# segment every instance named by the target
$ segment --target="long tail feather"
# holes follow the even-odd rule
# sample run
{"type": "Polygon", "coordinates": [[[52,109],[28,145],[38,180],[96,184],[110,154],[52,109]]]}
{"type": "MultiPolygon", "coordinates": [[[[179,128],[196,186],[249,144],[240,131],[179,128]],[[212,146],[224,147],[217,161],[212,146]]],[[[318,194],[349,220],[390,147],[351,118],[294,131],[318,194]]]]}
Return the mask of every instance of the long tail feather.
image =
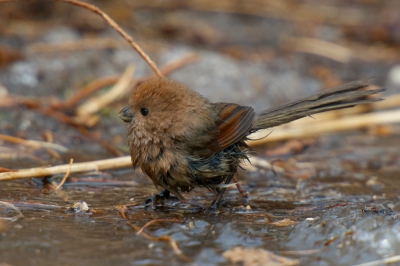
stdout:
{"type": "Polygon", "coordinates": [[[354,81],[329,90],[324,91],[302,99],[291,102],[290,103],[268,109],[256,115],[252,125],[252,131],[273,127],[299,119],[304,117],[323,112],[339,109],[347,108],[362,104],[375,102],[382,99],[368,99],[367,96],[381,92],[387,89],[365,90],[359,90],[368,86],[370,79],[361,79],[363,80],[354,81]]]}

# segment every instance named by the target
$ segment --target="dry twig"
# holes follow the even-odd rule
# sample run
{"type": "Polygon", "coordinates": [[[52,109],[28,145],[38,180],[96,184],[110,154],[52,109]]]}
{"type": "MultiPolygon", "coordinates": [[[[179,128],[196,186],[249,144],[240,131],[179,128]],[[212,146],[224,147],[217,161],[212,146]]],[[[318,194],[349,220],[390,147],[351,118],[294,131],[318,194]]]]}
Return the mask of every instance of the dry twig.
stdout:
{"type": "Polygon", "coordinates": [[[20,170],[16,172],[12,172],[0,173],[0,181],[12,180],[25,178],[42,177],[66,173],[70,169],[70,174],[75,173],[79,173],[95,171],[100,171],[108,169],[115,169],[126,168],[131,167],[131,160],[130,156],[116,158],[89,162],[80,163],[76,163],[71,166],[67,164],[57,166],[47,167],[42,167],[27,169],[20,170]]]}
{"type": "MultiPolygon", "coordinates": [[[[171,247],[177,255],[187,262],[191,262],[192,260],[183,254],[178,245],[176,241],[171,237],[167,235],[165,235],[158,237],[153,237],[142,231],[148,226],[157,222],[182,222],[182,220],[174,219],[157,219],[147,223],[141,228],[127,221],[127,224],[131,226],[136,232],[137,230],[137,235],[141,234],[142,235],[146,238],[151,241],[160,241],[167,242],[171,247]]],[[[125,214],[126,206],[119,206],[119,212],[122,217],[126,220],[128,220],[128,219],[125,214]]]]}
{"type": "Polygon", "coordinates": [[[33,53],[50,53],[78,51],[83,50],[106,49],[119,48],[123,47],[128,46],[125,41],[120,40],[116,40],[112,38],[95,38],[97,39],[89,38],[85,38],[85,39],[66,41],[61,42],[57,43],[35,43],[28,46],[28,52],[33,53]]]}
{"type": "MultiPolygon", "coordinates": [[[[171,247],[177,255],[186,261],[192,261],[192,260],[184,255],[180,249],[176,241],[171,237],[167,235],[165,235],[157,237],[153,237],[148,234],[144,232],[143,231],[141,235],[142,235],[151,241],[160,241],[167,242],[171,247]]],[[[129,222],[127,222],[133,229],[137,231],[141,229],[137,226],[129,222]]]]}
{"type": "Polygon", "coordinates": [[[156,223],[169,222],[178,223],[182,223],[183,221],[179,219],[157,219],[153,220],[147,223],[135,233],[138,235],[140,235],[145,229],[151,225],[156,223]]]}
{"type": "Polygon", "coordinates": [[[7,135],[0,134],[0,140],[2,140],[14,143],[32,147],[37,148],[44,148],[57,150],[61,152],[65,152],[69,149],[65,147],[64,146],[48,142],[39,141],[33,140],[27,140],[7,135]]]}
{"type": "Polygon", "coordinates": [[[352,51],[349,48],[342,46],[323,40],[312,38],[307,38],[304,37],[300,38],[291,38],[287,39],[285,45],[295,50],[295,51],[302,52],[319,55],[342,63],[348,63],[352,59],[353,55],[352,51]]]}
{"type": "Polygon", "coordinates": [[[73,162],[73,158],[71,158],[70,161],[69,167],[70,166],[63,178],[62,180],[56,188],[55,190],[59,190],[65,182],[69,176],[73,162]]]}
{"type": "Polygon", "coordinates": [[[166,76],[167,76],[172,72],[184,66],[197,61],[199,60],[199,56],[197,53],[193,53],[188,55],[171,62],[162,67],[161,72],[166,76]]]}

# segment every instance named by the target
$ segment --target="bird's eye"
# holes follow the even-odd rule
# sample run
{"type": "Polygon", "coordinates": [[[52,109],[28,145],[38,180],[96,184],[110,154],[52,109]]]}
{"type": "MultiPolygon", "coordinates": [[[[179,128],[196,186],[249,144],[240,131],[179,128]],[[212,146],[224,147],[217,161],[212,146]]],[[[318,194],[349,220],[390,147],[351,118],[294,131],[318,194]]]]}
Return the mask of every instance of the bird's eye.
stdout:
{"type": "Polygon", "coordinates": [[[148,115],[149,112],[147,108],[141,108],[140,111],[140,113],[144,116],[148,115]]]}

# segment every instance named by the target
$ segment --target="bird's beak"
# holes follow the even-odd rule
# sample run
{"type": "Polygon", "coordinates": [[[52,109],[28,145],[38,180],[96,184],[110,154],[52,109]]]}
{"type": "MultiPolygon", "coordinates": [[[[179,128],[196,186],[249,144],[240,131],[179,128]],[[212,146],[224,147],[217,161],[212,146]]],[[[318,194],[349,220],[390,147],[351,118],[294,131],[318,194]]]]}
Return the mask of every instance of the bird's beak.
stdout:
{"type": "Polygon", "coordinates": [[[121,119],[125,122],[129,123],[130,122],[134,119],[134,115],[130,112],[130,106],[127,106],[123,108],[119,113],[119,115],[120,119],[121,119]]]}

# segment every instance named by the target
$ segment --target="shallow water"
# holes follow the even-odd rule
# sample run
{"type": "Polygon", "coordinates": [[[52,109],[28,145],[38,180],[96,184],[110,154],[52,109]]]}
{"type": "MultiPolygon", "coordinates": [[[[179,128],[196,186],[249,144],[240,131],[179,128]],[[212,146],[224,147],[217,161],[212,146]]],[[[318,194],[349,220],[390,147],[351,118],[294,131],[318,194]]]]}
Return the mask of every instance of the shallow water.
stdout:
{"type": "MultiPolygon", "coordinates": [[[[23,180],[1,183],[0,200],[12,204],[20,210],[24,217],[14,221],[2,221],[8,225],[0,237],[1,262],[16,265],[132,265],[185,265],[192,263],[199,265],[230,265],[229,261],[222,256],[223,252],[238,246],[261,248],[292,259],[300,259],[301,265],[351,265],[375,260],[400,253],[400,225],[398,218],[400,207],[397,190],[399,171],[394,163],[399,160],[400,155],[384,146],[390,139],[377,138],[367,145],[355,145],[352,136],[341,136],[347,139],[346,148],[338,147],[325,150],[316,157],[312,147],[300,155],[294,156],[297,160],[309,159],[317,169],[316,175],[304,180],[293,178],[264,169],[241,171],[239,176],[250,197],[244,200],[234,187],[226,195],[227,205],[216,212],[206,212],[214,196],[206,190],[198,189],[186,195],[187,202],[168,202],[154,210],[145,207],[141,204],[146,197],[156,192],[151,182],[138,171],[129,170],[81,176],[72,176],[74,182],[67,182],[61,191],[54,191],[40,181],[23,180]],[[176,241],[183,255],[177,255],[167,243],[149,240],[141,235],[136,235],[135,231],[119,213],[119,205],[132,204],[124,212],[129,222],[140,227],[155,219],[176,219],[180,222],[161,222],[150,226],[144,231],[153,237],[168,235],[176,241]],[[89,212],[77,213],[70,209],[78,201],[85,201],[89,206],[89,212]],[[376,156],[379,150],[393,159],[384,162],[376,156]],[[363,165],[369,165],[376,161],[374,169],[363,165]]],[[[1,217],[13,217],[18,213],[8,206],[0,205],[1,217]]],[[[328,145],[331,138],[326,137],[321,140],[319,145],[328,145]]]]}

